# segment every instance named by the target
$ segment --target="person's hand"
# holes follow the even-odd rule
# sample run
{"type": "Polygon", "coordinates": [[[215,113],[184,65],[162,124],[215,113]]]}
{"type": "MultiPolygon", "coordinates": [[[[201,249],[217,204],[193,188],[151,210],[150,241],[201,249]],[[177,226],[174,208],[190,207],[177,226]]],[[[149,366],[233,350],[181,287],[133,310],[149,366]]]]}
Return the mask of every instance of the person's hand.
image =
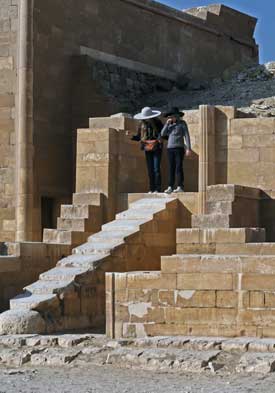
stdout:
{"type": "Polygon", "coordinates": [[[172,124],[173,120],[170,118],[169,118],[166,123],[168,125],[172,124]]]}
{"type": "Polygon", "coordinates": [[[192,151],[190,150],[186,150],[186,156],[189,157],[192,155],[192,151]]]}

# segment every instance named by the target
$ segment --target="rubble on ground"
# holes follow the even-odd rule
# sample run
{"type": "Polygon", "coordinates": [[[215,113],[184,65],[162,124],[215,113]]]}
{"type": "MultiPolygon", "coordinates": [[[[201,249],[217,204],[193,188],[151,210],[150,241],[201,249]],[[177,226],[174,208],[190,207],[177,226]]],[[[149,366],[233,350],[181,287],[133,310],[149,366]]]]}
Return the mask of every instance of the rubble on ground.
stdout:
{"type": "Polygon", "coordinates": [[[97,366],[112,366],[120,368],[145,370],[150,371],[178,373],[176,372],[200,373],[204,372],[213,373],[250,373],[266,375],[275,372],[275,339],[241,338],[197,337],[178,336],[174,337],[152,337],[137,339],[131,339],[109,340],[105,335],[95,334],[59,334],[46,336],[40,335],[22,335],[0,336],[0,367],[16,367],[18,371],[23,366],[39,367],[44,366],[52,367],[69,366],[78,367],[90,365],[97,366]]]}
{"type": "Polygon", "coordinates": [[[152,105],[159,108],[164,111],[169,107],[176,106],[186,109],[197,109],[200,104],[235,106],[241,111],[253,117],[275,117],[275,62],[270,62],[264,65],[250,65],[237,72],[226,72],[219,78],[214,80],[210,83],[195,83],[190,81],[188,88],[184,91],[176,89],[175,88],[171,94],[163,93],[156,94],[146,99],[152,105]]]}

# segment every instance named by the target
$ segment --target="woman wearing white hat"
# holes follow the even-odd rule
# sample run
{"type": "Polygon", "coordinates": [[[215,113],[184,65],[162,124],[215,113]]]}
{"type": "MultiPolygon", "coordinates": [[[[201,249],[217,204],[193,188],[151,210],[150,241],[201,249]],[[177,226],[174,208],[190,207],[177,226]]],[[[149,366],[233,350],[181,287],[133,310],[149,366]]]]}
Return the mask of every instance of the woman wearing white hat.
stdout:
{"type": "Polygon", "coordinates": [[[161,192],[161,166],[162,148],[161,131],[163,127],[162,122],[157,118],[161,115],[160,111],[153,110],[149,107],[144,107],[141,112],[134,116],[135,120],[140,120],[141,122],[138,132],[132,139],[136,141],[140,141],[142,150],[144,150],[145,154],[148,172],[150,187],[149,193],[154,193],[161,192]]]}

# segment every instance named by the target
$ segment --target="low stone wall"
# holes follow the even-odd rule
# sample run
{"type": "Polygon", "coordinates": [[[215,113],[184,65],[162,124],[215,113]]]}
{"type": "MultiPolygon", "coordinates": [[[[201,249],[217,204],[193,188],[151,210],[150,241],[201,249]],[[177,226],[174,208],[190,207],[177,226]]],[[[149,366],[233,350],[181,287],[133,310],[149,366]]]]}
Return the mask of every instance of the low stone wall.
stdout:
{"type": "Polygon", "coordinates": [[[167,260],[162,262],[162,272],[138,272],[118,274],[119,273],[107,274],[106,280],[107,294],[107,334],[111,337],[140,337],[160,335],[195,335],[222,336],[226,337],[243,336],[274,337],[275,316],[274,311],[275,304],[274,287],[275,278],[274,259],[268,258],[260,264],[258,256],[231,256],[225,262],[221,259],[201,256],[191,258],[189,256],[175,261],[167,260]],[[264,268],[265,274],[261,273],[264,268]]]}
{"type": "Polygon", "coordinates": [[[19,243],[19,255],[15,256],[0,256],[0,312],[6,311],[9,307],[9,300],[14,297],[22,293],[24,287],[37,280],[40,274],[53,267],[54,267],[59,259],[70,254],[71,250],[71,246],[61,245],[49,245],[41,243],[19,243]]]}

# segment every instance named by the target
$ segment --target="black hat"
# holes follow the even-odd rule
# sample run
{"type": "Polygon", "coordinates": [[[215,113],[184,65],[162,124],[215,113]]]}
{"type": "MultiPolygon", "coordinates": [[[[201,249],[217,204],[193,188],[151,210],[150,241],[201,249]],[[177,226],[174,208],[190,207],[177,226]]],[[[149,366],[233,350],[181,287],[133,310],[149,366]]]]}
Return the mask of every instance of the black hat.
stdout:
{"type": "Polygon", "coordinates": [[[168,112],[164,114],[164,117],[168,117],[173,116],[173,115],[182,117],[184,116],[184,112],[180,112],[179,110],[180,109],[176,107],[172,107],[168,112]]]}

